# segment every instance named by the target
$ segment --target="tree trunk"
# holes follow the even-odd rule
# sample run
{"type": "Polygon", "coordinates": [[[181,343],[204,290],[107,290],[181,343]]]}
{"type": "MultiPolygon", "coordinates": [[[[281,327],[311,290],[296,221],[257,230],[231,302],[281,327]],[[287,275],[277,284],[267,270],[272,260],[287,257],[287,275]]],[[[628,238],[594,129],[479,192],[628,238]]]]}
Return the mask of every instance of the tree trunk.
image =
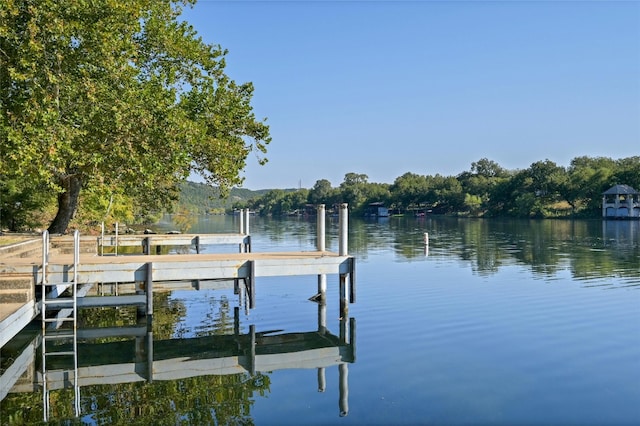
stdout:
{"type": "Polygon", "coordinates": [[[54,219],[48,229],[49,233],[54,234],[61,234],[65,233],[69,224],[75,213],[78,202],[80,190],[82,185],[80,180],[77,176],[71,175],[64,178],[61,183],[63,190],[58,196],[58,210],[54,219]]]}

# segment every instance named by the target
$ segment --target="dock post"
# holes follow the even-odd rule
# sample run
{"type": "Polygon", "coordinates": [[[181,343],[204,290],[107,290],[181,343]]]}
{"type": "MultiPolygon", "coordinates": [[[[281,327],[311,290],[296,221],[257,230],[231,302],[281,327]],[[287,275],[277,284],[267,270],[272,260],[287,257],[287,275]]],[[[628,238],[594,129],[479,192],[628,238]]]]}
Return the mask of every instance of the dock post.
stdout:
{"type": "Polygon", "coordinates": [[[348,311],[348,300],[347,287],[346,282],[348,274],[339,274],[339,288],[340,318],[346,318],[348,311]]]}
{"type": "Polygon", "coordinates": [[[324,300],[322,300],[318,305],[318,330],[319,334],[323,335],[326,334],[327,328],[327,319],[326,315],[327,311],[326,304],[324,300]]]}
{"type": "Polygon", "coordinates": [[[153,266],[152,261],[146,264],[147,271],[146,276],[146,283],[145,287],[146,297],[146,315],[150,318],[153,314],[153,279],[152,274],[153,266]]]}
{"type": "Polygon", "coordinates": [[[325,205],[320,203],[317,207],[317,251],[325,251],[325,205]]]}
{"type": "Polygon", "coordinates": [[[253,309],[255,306],[255,261],[248,261],[249,272],[247,278],[245,278],[245,283],[246,291],[248,299],[248,305],[249,309],[253,309]]]}
{"type": "Polygon", "coordinates": [[[247,207],[247,209],[245,209],[244,233],[245,235],[249,235],[250,233],[250,211],[247,207]]]}
{"type": "Polygon", "coordinates": [[[196,254],[200,254],[200,236],[196,236],[195,238],[195,242],[196,254]]]}
{"type": "Polygon", "coordinates": [[[339,215],[339,256],[346,256],[348,252],[348,204],[343,202],[340,206],[339,215]]]}
{"type": "MultiPolygon", "coordinates": [[[[325,241],[326,241],[325,234],[325,205],[320,203],[317,207],[317,237],[316,246],[318,251],[323,252],[326,250],[325,241]]],[[[323,305],[326,298],[326,290],[327,286],[325,274],[318,274],[318,290],[317,295],[312,299],[319,300],[323,305]]],[[[325,320],[325,327],[326,325],[326,318],[325,320]]]]}
{"type": "Polygon", "coordinates": [[[319,302],[324,303],[325,300],[326,302],[326,297],[327,283],[326,274],[319,274],[318,277],[318,288],[317,293],[312,299],[316,301],[321,301],[319,302]]]}
{"type": "Polygon", "coordinates": [[[148,236],[144,238],[143,243],[143,254],[147,255],[151,255],[151,237],[148,236]]]}
{"type": "MultiPolygon", "coordinates": [[[[239,232],[241,235],[245,235],[244,228],[244,209],[240,209],[239,214],[239,232]]],[[[241,242],[239,245],[239,253],[243,253],[245,249],[244,243],[241,242]]]]}
{"type": "Polygon", "coordinates": [[[350,303],[355,303],[356,299],[356,283],[355,262],[355,258],[350,258],[350,262],[349,267],[350,265],[349,274],[349,299],[350,303]]]}

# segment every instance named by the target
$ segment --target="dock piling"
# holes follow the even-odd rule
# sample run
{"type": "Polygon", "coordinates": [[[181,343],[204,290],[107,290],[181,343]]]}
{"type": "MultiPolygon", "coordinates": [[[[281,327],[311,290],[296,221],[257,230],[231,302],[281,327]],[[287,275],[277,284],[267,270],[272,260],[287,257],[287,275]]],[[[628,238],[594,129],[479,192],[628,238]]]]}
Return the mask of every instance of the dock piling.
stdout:
{"type": "Polygon", "coordinates": [[[250,227],[249,224],[250,212],[249,208],[244,210],[245,214],[244,229],[244,233],[245,235],[249,235],[250,231],[249,232],[250,227]]]}
{"type": "Polygon", "coordinates": [[[245,280],[245,284],[247,296],[249,300],[249,309],[255,308],[255,261],[252,260],[247,262],[249,267],[249,271],[248,276],[245,280]]]}
{"type": "Polygon", "coordinates": [[[317,242],[316,246],[318,251],[325,251],[325,205],[320,203],[317,207],[317,242]]]}
{"type": "Polygon", "coordinates": [[[356,261],[355,263],[355,258],[351,258],[350,261],[349,284],[349,299],[350,303],[355,303],[356,301],[356,278],[355,267],[356,261]]]}
{"type": "Polygon", "coordinates": [[[340,206],[339,215],[339,256],[346,256],[348,252],[348,204],[343,202],[340,206]]]}

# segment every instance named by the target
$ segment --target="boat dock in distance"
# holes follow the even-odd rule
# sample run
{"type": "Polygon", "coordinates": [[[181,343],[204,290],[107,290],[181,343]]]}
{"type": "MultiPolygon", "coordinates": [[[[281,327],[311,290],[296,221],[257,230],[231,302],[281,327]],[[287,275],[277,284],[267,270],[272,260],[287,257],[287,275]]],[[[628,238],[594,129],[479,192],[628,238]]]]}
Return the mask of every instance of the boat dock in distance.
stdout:
{"type": "MultiPolygon", "coordinates": [[[[0,256],[0,302],[0,348],[42,312],[48,317],[57,316],[61,322],[75,309],[84,307],[138,305],[140,313],[151,316],[153,312],[153,291],[190,288],[194,289],[232,287],[239,293],[245,293],[249,309],[256,305],[256,278],[271,276],[318,275],[318,292],[313,298],[324,303],[327,287],[326,274],[337,274],[339,278],[340,316],[348,314],[348,303],[355,303],[355,258],[347,254],[348,236],[348,204],[341,204],[339,218],[339,253],[325,251],[325,205],[318,205],[316,251],[251,253],[248,210],[241,212],[240,232],[236,234],[199,235],[175,234],[151,234],[98,237],[93,253],[80,253],[80,238],[77,230],[73,238],[73,254],[57,253],[50,249],[49,235],[44,231],[41,246],[42,255],[34,254],[23,257],[0,256]],[[152,246],[196,245],[196,254],[153,254],[152,246]],[[239,244],[239,253],[205,254],[200,251],[200,247],[208,244],[239,244]],[[104,249],[127,245],[143,246],[143,255],[104,255],[104,249]],[[104,294],[104,287],[110,288],[108,295],[104,294]],[[7,293],[12,288],[16,291],[12,294],[7,293]]],[[[56,237],[52,242],[66,241],[70,245],[70,237],[56,237]]]]}

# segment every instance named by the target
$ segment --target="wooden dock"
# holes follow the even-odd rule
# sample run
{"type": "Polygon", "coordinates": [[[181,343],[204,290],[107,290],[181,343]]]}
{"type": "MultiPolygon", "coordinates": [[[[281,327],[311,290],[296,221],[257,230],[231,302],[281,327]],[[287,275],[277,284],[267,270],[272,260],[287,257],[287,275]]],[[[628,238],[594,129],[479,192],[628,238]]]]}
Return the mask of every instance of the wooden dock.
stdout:
{"type": "MultiPolygon", "coordinates": [[[[340,314],[348,312],[348,303],[355,303],[355,259],[347,254],[347,211],[346,204],[341,207],[339,253],[326,251],[324,244],[324,206],[319,206],[317,250],[306,252],[282,252],[256,253],[250,252],[250,236],[244,233],[215,235],[129,235],[118,237],[98,237],[96,249],[78,253],[79,259],[74,261],[74,255],[63,252],[46,254],[43,247],[43,256],[0,258],[0,278],[30,283],[26,299],[10,303],[5,299],[0,305],[0,348],[41,313],[42,300],[35,290],[42,282],[56,283],[48,297],[56,297],[73,285],[78,296],[76,307],[134,305],[142,306],[146,315],[153,315],[153,292],[159,282],[164,290],[183,288],[186,281],[194,289],[201,289],[200,282],[210,280],[231,280],[236,287],[240,287],[247,293],[250,309],[256,304],[256,278],[274,276],[318,275],[318,290],[317,299],[324,299],[326,291],[326,275],[337,274],[339,278],[340,314]],[[198,247],[206,244],[238,244],[240,253],[218,254],[205,254],[196,249],[199,254],[153,254],[152,246],[173,245],[194,245],[198,247]],[[116,291],[117,295],[85,297],[91,287],[100,283],[135,284],[135,291],[131,295],[116,291]],[[98,256],[100,246],[116,246],[120,244],[141,246],[145,254],[113,256],[98,256]]],[[[248,214],[242,230],[248,232],[248,214]]]]}

